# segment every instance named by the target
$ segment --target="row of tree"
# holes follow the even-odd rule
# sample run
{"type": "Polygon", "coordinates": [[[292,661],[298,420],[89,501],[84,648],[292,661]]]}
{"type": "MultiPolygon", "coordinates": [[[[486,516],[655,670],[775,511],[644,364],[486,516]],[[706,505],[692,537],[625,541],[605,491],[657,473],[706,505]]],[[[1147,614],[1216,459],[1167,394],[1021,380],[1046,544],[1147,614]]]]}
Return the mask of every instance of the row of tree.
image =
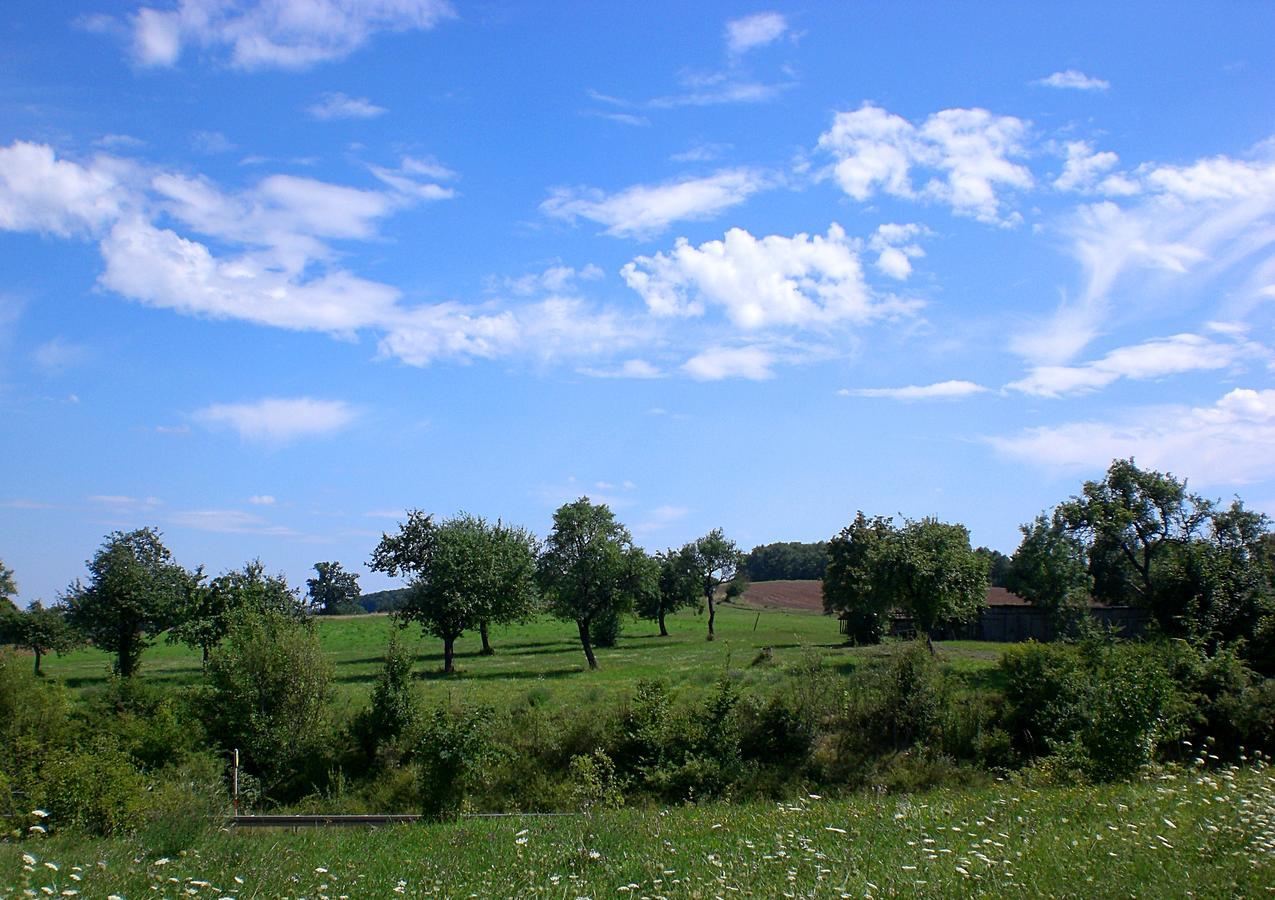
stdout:
{"type": "MultiPolygon", "coordinates": [[[[651,556],[635,545],[630,534],[607,507],[584,498],[560,507],[544,546],[527,529],[464,514],[441,520],[411,509],[395,534],[384,534],[371,555],[370,569],[409,580],[396,616],[401,626],[413,623],[443,641],[445,672],[454,672],[454,642],[467,631],[479,630],[484,653],[491,653],[490,626],[525,620],[544,611],[577,625],[588,666],[598,668],[593,646],[613,643],[621,615],[632,612],[659,623],[661,635],[668,635],[665,618],[682,607],[708,604],[708,640],[714,640],[715,604],[721,586],[738,593],[743,553],[718,529],[680,548],[651,556]]],[[[357,609],[358,579],[335,562],[317,562],[304,599],[281,575],[269,575],[259,560],[209,580],[201,568],[191,571],[177,564],[155,528],[112,533],[87,565],[87,581],[76,581],[52,608],[37,603],[20,613],[8,598],[16,593],[12,572],[0,565],[0,641],[32,649],[38,674],[43,654],[68,650],[87,642],[114,655],[116,672],[127,678],[136,672],[142,654],[161,634],[200,651],[205,664],[242,612],[252,612],[296,620],[357,609]]]]}
{"type": "Polygon", "coordinates": [[[659,623],[661,635],[667,635],[665,617],[679,609],[702,602],[708,606],[708,640],[714,640],[715,603],[720,586],[733,582],[736,591],[743,555],[719,528],[682,547],[651,556],[634,544],[632,536],[605,504],[594,504],[586,497],[560,507],[554,514],[553,527],[542,547],[528,530],[462,513],[439,521],[418,510],[410,510],[395,534],[384,534],[369,563],[372,570],[409,578],[408,594],[396,614],[401,624],[414,622],[444,643],[444,672],[454,672],[454,643],[465,631],[479,630],[484,653],[492,653],[488,632],[491,624],[521,621],[543,611],[576,624],[588,666],[598,668],[594,645],[611,642],[620,616],[631,611],[659,623]]]}

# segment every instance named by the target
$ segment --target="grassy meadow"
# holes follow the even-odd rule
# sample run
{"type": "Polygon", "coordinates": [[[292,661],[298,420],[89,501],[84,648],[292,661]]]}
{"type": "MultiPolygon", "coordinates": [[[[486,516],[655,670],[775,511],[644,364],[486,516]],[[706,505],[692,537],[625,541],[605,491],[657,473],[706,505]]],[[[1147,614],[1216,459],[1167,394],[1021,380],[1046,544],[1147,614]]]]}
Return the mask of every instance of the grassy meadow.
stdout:
{"type": "Polygon", "coordinates": [[[469,819],[457,823],[362,829],[248,832],[209,829],[182,853],[163,858],[135,838],[87,839],[67,835],[0,846],[0,896],[20,896],[314,898],[471,897],[869,897],[910,896],[1263,897],[1275,894],[1275,769],[1260,765],[1249,769],[1168,769],[1132,783],[1087,787],[1033,787],[1027,782],[1004,782],[975,790],[827,799],[812,794],[786,803],[645,808],[576,816],[469,819]]]}
{"type": "MultiPolygon", "coordinates": [[[[478,632],[466,633],[457,643],[457,676],[442,676],[442,641],[423,635],[415,624],[397,633],[412,653],[421,691],[428,703],[454,696],[470,701],[501,706],[529,699],[538,704],[572,704],[603,699],[628,691],[641,678],[663,678],[675,687],[707,687],[728,670],[742,670],[744,682],[777,678],[784,665],[799,661],[804,654],[817,654],[826,668],[845,671],[868,659],[893,652],[894,644],[857,648],[843,646],[836,619],[811,612],[752,608],[745,605],[719,604],[714,642],[706,641],[706,617],[690,611],[668,617],[669,637],[660,637],[656,623],[628,618],[617,647],[597,650],[601,669],[589,673],[574,624],[545,617],[526,624],[492,629],[493,656],[482,656],[478,632]],[[753,666],[760,652],[770,647],[774,666],[753,666]]],[[[338,701],[354,707],[364,704],[395,626],[387,614],[316,619],[321,645],[334,665],[338,701]]],[[[202,676],[199,652],[160,640],[143,654],[140,675],[144,681],[166,685],[192,684],[202,676]]],[[[113,657],[88,648],[62,656],[48,655],[43,664],[46,674],[78,692],[90,692],[108,683],[113,657]]],[[[1005,645],[975,642],[950,642],[939,645],[943,663],[973,679],[989,677],[1005,645]]]]}

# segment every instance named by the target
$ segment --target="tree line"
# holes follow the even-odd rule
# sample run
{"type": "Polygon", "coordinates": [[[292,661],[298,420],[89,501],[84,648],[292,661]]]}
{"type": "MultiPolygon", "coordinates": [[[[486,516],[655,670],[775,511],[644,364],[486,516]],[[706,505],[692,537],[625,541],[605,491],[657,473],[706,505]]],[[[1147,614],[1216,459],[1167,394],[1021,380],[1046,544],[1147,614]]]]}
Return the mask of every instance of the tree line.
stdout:
{"type": "MultiPolygon", "coordinates": [[[[614,645],[621,617],[629,612],[656,622],[667,637],[666,616],[698,603],[708,607],[707,640],[713,640],[718,591],[726,584],[728,596],[742,590],[743,553],[719,528],[681,547],[650,555],[635,545],[630,533],[606,506],[583,497],[555,511],[552,530],[543,544],[528,530],[464,513],[440,519],[419,510],[409,510],[394,534],[384,533],[368,561],[370,569],[408,580],[394,617],[401,627],[414,623],[444,643],[444,672],[454,673],[454,642],[466,632],[478,630],[484,654],[492,653],[490,627],[526,620],[543,612],[576,624],[588,666],[598,668],[594,647],[614,645]]],[[[358,579],[336,562],[317,562],[304,599],[281,575],[268,575],[259,559],[209,580],[201,567],[189,571],[174,561],[158,530],[150,527],[110,534],[87,565],[87,581],[75,581],[51,608],[37,602],[19,612],[9,598],[17,593],[12,571],[0,565],[0,641],[32,650],[38,675],[43,655],[90,644],[113,655],[116,674],[128,678],[136,672],[143,652],[161,636],[200,651],[205,664],[237,622],[254,615],[306,623],[313,614],[337,614],[360,609],[358,579]]]]}

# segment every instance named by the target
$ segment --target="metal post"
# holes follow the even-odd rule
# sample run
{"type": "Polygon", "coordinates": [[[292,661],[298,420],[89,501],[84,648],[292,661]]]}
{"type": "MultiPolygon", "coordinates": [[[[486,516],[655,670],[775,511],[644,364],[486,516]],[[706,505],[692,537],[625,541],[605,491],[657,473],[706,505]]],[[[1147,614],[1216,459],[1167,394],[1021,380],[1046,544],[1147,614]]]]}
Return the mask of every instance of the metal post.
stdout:
{"type": "Polygon", "coordinates": [[[239,806],[239,751],[236,747],[233,751],[232,782],[232,799],[234,815],[238,816],[240,811],[239,806]]]}

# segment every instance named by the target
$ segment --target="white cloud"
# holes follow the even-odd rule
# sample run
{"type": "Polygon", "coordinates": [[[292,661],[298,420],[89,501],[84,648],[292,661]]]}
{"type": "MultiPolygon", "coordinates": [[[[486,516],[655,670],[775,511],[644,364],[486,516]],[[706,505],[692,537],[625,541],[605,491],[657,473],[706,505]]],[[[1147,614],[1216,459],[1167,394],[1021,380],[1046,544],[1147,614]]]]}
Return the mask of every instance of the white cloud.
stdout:
{"type": "Polygon", "coordinates": [[[1088,141],[1078,140],[1065,143],[1066,156],[1063,172],[1052,182],[1055,188],[1062,191],[1077,191],[1087,193],[1097,191],[1118,195],[1137,192],[1137,186],[1121,176],[1101,178],[1119,163],[1119,156],[1111,151],[1095,152],[1093,146],[1088,141]]]}
{"type": "Polygon", "coordinates": [[[352,97],[340,92],[324,93],[319,100],[307,109],[311,117],[323,121],[338,119],[368,119],[377,117],[387,112],[385,108],[376,105],[366,98],[352,97]]]}
{"type": "Polygon", "coordinates": [[[742,168],[723,170],[704,178],[688,178],[656,185],[636,185],[610,195],[591,188],[557,188],[540,207],[545,214],[569,221],[584,218],[605,226],[605,233],[622,237],[648,238],[659,234],[675,221],[707,219],[746,200],[753,194],[770,186],[771,178],[759,170],[742,168]]]}
{"type": "Polygon", "coordinates": [[[836,160],[826,172],[852,197],[864,202],[880,190],[897,197],[930,199],[949,204],[956,213],[994,224],[1016,224],[1020,219],[1017,213],[1006,213],[999,190],[1028,189],[1034,184],[1029,169],[1011,160],[1026,155],[1027,123],[1011,116],[998,116],[982,109],[947,109],[931,115],[919,126],[867,102],[858,111],[837,113],[830,129],[819,137],[818,147],[836,160]],[[912,168],[936,171],[919,191],[911,183],[912,168]]]}
{"type": "Polygon", "coordinates": [[[1113,198],[1080,207],[1062,229],[1082,270],[1082,286],[1076,296],[1065,301],[1050,319],[1034,324],[1013,339],[1012,348],[1038,366],[1067,362],[1097,335],[1112,309],[1113,296],[1120,296],[1122,316],[1149,311],[1170,282],[1192,276],[1198,283],[1230,273],[1251,273],[1247,285],[1230,294],[1233,305],[1260,301],[1262,289],[1270,284],[1261,273],[1269,266],[1268,252],[1275,243],[1275,228],[1268,223],[1275,214],[1275,160],[1242,161],[1215,156],[1186,166],[1142,166],[1137,172],[1139,195],[1123,205],[1113,198]]]}
{"type": "Polygon", "coordinates": [[[1117,421],[1087,421],[1029,429],[1015,436],[989,438],[989,442],[1002,454],[1028,464],[1072,470],[1102,470],[1113,458],[1136,457],[1140,464],[1188,478],[1193,484],[1236,485],[1275,477],[1275,390],[1235,389],[1208,407],[1175,406],[1147,407],[1129,411],[1117,421]]]}
{"type": "Polygon", "coordinates": [[[248,503],[252,505],[260,505],[271,506],[276,504],[276,498],[272,495],[254,495],[248,498],[248,503]]]}
{"type": "Polygon", "coordinates": [[[882,273],[897,280],[906,280],[912,272],[911,259],[923,257],[925,252],[913,238],[930,233],[925,227],[914,223],[904,224],[889,223],[881,225],[869,240],[868,247],[879,254],[875,264],[882,273]]]}
{"type": "Polygon", "coordinates": [[[788,24],[784,15],[774,12],[761,12],[730,21],[726,24],[725,35],[728,51],[733,55],[740,55],[750,50],[770,44],[782,37],[788,31],[788,24]]]}
{"type": "Polygon", "coordinates": [[[962,380],[950,380],[927,385],[917,385],[893,388],[877,388],[843,389],[837,393],[845,396],[853,396],[869,398],[881,398],[905,401],[940,400],[956,400],[987,392],[987,388],[973,382],[962,380]]]}
{"type": "Polygon", "coordinates": [[[766,380],[773,377],[772,367],[775,361],[770,351],[757,347],[742,347],[734,348],[717,346],[707,349],[683,363],[682,370],[694,379],[702,381],[713,381],[731,378],[741,378],[751,380],[766,380]]]}
{"type": "Polygon", "coordinates": [[[645,518],[632,527],[634,534],[641,536],[664,530],[682,520],[690,513],[690,508],[674,505],[661,505],[650,510],[645,518]]]}
{"type": "Polygon", "coordinates": [[[1089,76],[1084,73],[1074,69],[1055,72],[1047,77],[1037,80],[1035,84],[1054,88],[1087,91],[1107,91],[1110,86],[1109,82],[1098,78],[1089,76]]]}
{"type": "Polygon", "coordinates": [[[304,69],[319,63],[344,58],[365,44],[378,31],[428,30],[455,13],[445,0],[179,0],[174,7],[163,9],[143,7],[128,20],[134,59],[143,66],[170,66],[176,64],[187,46],[192,45],[217,53],[227,53],[230,66],[248,70],[265,68],[304,69]]]}
{"type": "Polygon", "coordinates": [[[232,534],[249,534],[273,536],[296,536],[297,532],[285,526],[271,524],[259,516],[240,510],[206,509],[208,510],[190,510],[174,512],[168,519],[175,525],[205,532],[232,534]]]}
{"type": "Polygon", "coordinates": [[[358,411],[346,402],[301,397],[297,398],[266,398],[255,402],[231,404],[214,404],[192,413],[194,419],[208,427],[227,427],[238,433],[243,440],[273,444],[283,444],[302,438],[327,436],[350,426],[358,418],[358,411]]]}
{"type": "Polygon", "coordinates": [[[606,378],[645,379],[661,378],[664,374],[658,367],[642,359],[628,359],[618,367],[608,369],[590,368],[582,368],[580,372],[591,377],[606,378]]]}
{"type": "Polygon", "coordinates": [[[100,157],[86,166],[57,157],[49,146],[17,141],[7,147],[0,147],[0,229],[15,231],[34,231],[66,237],[75,234],[95,233],[120,215],[130,197],[120,180],[120,167],[109,158],[100,157]]]}
{"type": "Polygon", "coordinates": [[[49,373],[58,373],[83,363],[89,357],[89,350],[86,346],[72,342],[58,336],[37,346],[32,352],[32,358],[39,367],[49,373]]]}
{"type": "Polygon", "coordinates": [[[849,239],[841,227],[833,223],[826,236],[801,234],[790,237],[771,235],[758,239],[739,227],[729,230],[722,241],[709,241],[697,247],[680,238],[671,252],[638,257],[623,267],[621,273],[627,284],[641,295],[649,310],[658,316],[704,316],[710,307],[720,307],[735,326],[749,331],[774,326],[812,327],[840,322],[863,323],[885,316],[910,312],[909,304],[875,299],[867,289],[857,253],[857,243],[849,239]]]}
{"type": "Polygon", "coordinates": [[[1042,366],[1034,368],[1027,378],[1011,383],[1006,387],[1034,396],[1057,397],[1067,394],[1092,391],[1105,387],[1122,378],[1145,380],[1191,371],[1224,369],[1234,365],[1241,356],[1263,352],[1253,345],[1231,342],[1218,342],[1193,334],[1179,334],[1170,337],[1150,340],[1140,344],[1115,349],[1101,359],[1077,366],[1042,366]]]}

